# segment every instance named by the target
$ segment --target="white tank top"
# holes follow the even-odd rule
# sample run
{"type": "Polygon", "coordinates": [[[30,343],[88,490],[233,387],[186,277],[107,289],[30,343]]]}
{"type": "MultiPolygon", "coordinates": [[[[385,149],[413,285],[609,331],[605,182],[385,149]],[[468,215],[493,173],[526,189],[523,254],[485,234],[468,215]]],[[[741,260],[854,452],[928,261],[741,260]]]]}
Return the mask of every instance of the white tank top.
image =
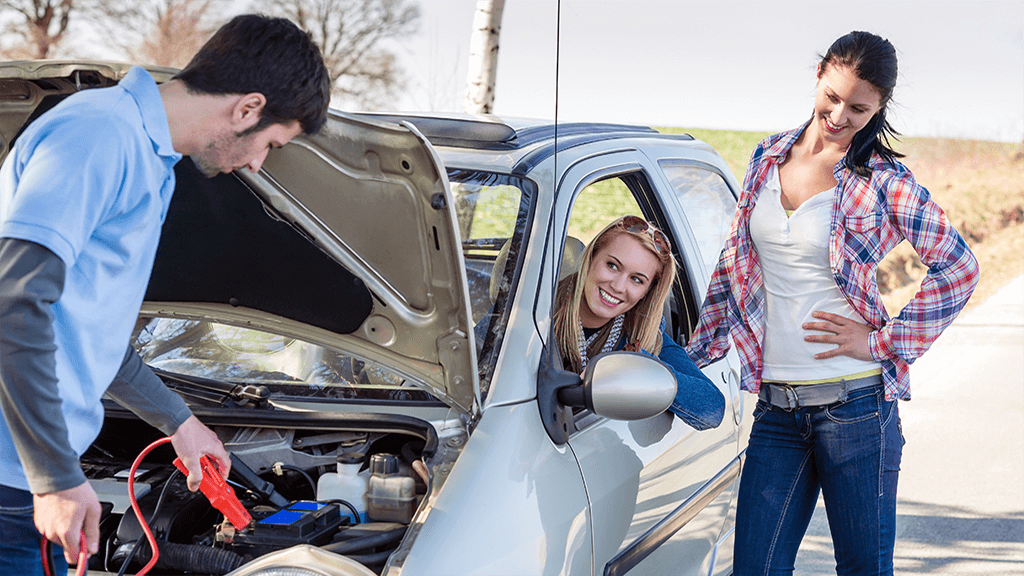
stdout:
{"type": "Polygon", "coordinates": [[[764,364],[762,378],[766,380],[785,381],[815,380],[845,376],[879,368],[880,363],[863,361],[846,356],[817,360],[813,355],[835,348],[833,344],[804,342],[804,336],[820,332],[804,330],[801,326],[806,322],[821,322],[811,316],[814,311],[830,312],[864,323],[863,317],[852,308],[840,291],[831,274],[828,250],[832,199],[835,188],[820,193],[807,200],[788,217],[781,201],[781,188],[777,167],[773,165],[751,214],[750,233],[760,259],[766,293],[766,322],[763,348],[764,364]]]}

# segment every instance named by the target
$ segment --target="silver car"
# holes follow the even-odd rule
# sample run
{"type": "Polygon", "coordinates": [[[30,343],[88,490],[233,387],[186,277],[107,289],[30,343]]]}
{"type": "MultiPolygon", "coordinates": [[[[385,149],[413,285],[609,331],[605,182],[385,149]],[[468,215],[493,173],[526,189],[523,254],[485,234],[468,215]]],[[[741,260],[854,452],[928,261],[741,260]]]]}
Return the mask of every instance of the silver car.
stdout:
{"type": "MultiPolygon", "coordinates": [[[[134,495],[161,543],[157,574],[332,575],[730,574],[736,491],[750,424],[734,353],[703,370],[726,398],[726,416],[720,427],[699,433],[666,410],[676,385],[657,360],[616,352],[597,360],[585,379],[562,370],[551,334],[552,300],[557,279],[572,271],[584,243],[613,217],[641,213],[670,236],[681,272],[664,314],[671,335],[686,343],[734,212],[738,187],[720,156],[704,142],[639,126],[541,122],[476,116],[351,114],[333,111],[323,131],[271,152],[261,170],[203,179],[187,160],[177,166],[177,187],[133,341],[142,357],[222,439],[235,461],[230,481],[253,520],[248,526],[234,527],[201,495],[188,492],[167,451],[148,455],[134,481],[134,495]]],[[[134,554],[128,570],[135,573],[149,553],[128,502],[127,472],[138,453],[159,434],[127,410],[106,400],[106,426],[81,463],[104,505],[101,552],[91,561],[91,572],[116,572],[134,554]]],[[[113,85],[128,69],[119,63],[19,62],[0,64],[0,160],[25,124],[75,90],[113,85]]],[[[174,71],[150,69],[159,82],[174,71]]]]}

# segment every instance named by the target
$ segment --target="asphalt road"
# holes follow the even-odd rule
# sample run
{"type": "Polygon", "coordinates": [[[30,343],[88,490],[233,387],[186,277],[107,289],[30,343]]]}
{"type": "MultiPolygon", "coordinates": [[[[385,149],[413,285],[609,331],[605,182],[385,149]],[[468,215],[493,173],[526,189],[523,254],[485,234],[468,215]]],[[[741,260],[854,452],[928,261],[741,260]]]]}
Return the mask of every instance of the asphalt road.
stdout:
{"type": "MultiPolygon", "coordinates": [[[[923,357],[911,366],[913,400],[900,404],[905,444],[898,492],[895,570],[897,574],[1024,576],[1024,276],[1019,277],[983,303],[963,313],[923,357]]],[[[796,561],[797,576],[836,574],[825,510],[820,500],[796,561]]]]}

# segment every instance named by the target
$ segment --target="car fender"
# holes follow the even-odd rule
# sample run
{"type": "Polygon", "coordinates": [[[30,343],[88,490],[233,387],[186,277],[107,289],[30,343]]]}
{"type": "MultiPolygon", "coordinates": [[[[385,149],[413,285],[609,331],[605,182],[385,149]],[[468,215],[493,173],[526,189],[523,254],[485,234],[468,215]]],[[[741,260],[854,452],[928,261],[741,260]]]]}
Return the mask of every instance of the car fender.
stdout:
{"type": "Polygon", "coordinates": [[[588,574],[592,572],[592,540],[588,504],[580,470],[569,448],[555,446],[548,437],[541,422],[536,401],[513,405],[493,407],[485,411],[480,421],[432,502],[405,559],[393,559],[394,566],[388,573],[406,576],[442,574],[507,575],[588,574]]]}

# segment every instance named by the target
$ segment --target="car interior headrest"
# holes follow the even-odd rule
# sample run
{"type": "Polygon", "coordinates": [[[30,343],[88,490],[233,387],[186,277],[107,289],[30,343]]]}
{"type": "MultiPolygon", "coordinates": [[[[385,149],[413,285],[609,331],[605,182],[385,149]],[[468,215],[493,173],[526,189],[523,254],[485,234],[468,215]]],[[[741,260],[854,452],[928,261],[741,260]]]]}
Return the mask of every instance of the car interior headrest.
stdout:
{"type": "MultiPolygon", "coordinates": [[[[559,270],[559,281],[578,270],[580,263],[580,259],[585,249],[584,243],[575,237],[567,236],[559,270]]],[[[496,301],[505,269],[511,243],[511,238],[504,243],[495,260],[492,270],[489,287],[489,294],[492,304],[496,301]]]]}
{"type": "Polygon", "coordinates": [[[492,305],[496,302],[503,277],[512,240],[511,238],[504,242],[495,260],[490,278],[489,289],[489,295],[492,305]]]}
{"type": "Polygon", "coordinates": [[[572,236],[567,236],[565,242],[564,249],[560,266],[558,280],[560,281],[579,270],[581,263],[581,258],[586,247],[582,241],[572,236]]]}

